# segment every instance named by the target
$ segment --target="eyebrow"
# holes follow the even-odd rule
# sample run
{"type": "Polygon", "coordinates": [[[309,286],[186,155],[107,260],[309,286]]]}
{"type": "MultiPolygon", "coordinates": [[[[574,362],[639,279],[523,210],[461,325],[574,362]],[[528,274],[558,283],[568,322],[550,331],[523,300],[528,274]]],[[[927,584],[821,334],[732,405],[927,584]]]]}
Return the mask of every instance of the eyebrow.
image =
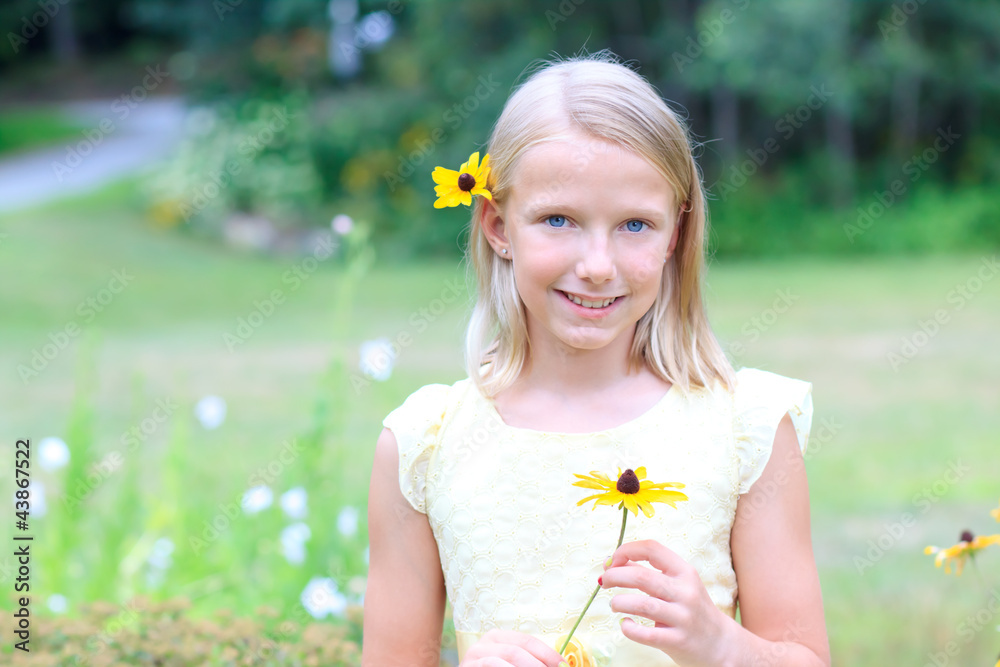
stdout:
{"type": "MultiPolygon", "coordinates": [[[[571,214],[578,213],[580,209],[574,205],[569,203],[554,201],[556,202],[542,202],[528,205],[525,209],[525,216],[530,219],[536,218],[544,213],[566,212],[571,214]]],[[[622,219],[644,218],[657,220],[666,219],[670,215],[661,210],[642,207],[630,207],[622,210],[628,215],[622,216],[622,219]]]]}

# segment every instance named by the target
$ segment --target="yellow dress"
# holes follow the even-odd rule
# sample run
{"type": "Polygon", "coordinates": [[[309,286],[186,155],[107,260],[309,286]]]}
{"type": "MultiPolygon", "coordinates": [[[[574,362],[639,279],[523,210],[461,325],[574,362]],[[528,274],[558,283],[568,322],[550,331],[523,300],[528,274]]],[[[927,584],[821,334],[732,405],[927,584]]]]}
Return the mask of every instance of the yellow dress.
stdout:
{"type": "MultiPolygon", "coordinates": [[[[622,523],[618,507],[577,506],[576,502],[594,491],[572,486],[575,473],[645,467],[650,481],[683,482],[689,499],[676,508],[657,504],[654,518],[629,516],[624,541],[656,539],[696,567],[715,605],[734,618],[738,591],[729,542],[738,499],[760,476],[769,458],[778,423],[788,411],[804,453],[812,420],[811,383],[745,367],[737,372],[736,391],[697,389],[686,395],[675,385],[646,413],[616,427],[589,433],[560,433],[508,426],[468,377],[451,385],[431,384],[419,388],[382,421],[398,441],[400,490],[415,510],[426,514],[436,540],[456,631],[459,658],[491,628],[509,629],[533,635],[551,646],[569,631],[594,589],[605,561],[614,549],[622,523]]],[[[620,631],[621,614],[610,610],[610,598],[626,589],[601,590],[574,635],[591,653],[597,667],[666,667],[675,664],[665,653],[629,640],[620,631]]]]}

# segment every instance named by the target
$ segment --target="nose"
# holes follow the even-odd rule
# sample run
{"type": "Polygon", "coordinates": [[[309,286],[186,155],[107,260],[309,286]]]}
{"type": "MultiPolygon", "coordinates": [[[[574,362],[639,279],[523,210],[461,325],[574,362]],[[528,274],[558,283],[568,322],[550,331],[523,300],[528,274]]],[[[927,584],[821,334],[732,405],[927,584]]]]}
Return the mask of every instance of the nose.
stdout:
{"type": "Polygon", "coordinates": [[[617,277],[617,271],[613,244],[607,237],[601,234],[590,234],[588,242],[583,243],[582,254],[577,264],[577,278],[597,284],[613,280],[617,277]]]}

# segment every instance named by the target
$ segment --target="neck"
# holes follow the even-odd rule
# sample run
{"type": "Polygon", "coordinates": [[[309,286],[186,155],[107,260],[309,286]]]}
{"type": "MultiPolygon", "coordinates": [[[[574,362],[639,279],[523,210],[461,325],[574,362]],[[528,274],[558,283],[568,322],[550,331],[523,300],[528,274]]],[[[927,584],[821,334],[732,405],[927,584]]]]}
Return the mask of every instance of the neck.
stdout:
{"type": "MultiPolygon", "coordinates": [[[[609,391],[613,391],[630,375],[628,370],[629,354],[635,331],[635,326],[624,331],[608,345],[595,349],[584,349],[572,348],[545,332],[534,332],[530,316],[527,323],[528,335],[531,342],[529,357],[523,372],[517,383],[534,391],[557,394],[567,398],[578,397],[591,397],[609,391]]],[[[637,375],[634,369],[631,375],[637,375]]]]}

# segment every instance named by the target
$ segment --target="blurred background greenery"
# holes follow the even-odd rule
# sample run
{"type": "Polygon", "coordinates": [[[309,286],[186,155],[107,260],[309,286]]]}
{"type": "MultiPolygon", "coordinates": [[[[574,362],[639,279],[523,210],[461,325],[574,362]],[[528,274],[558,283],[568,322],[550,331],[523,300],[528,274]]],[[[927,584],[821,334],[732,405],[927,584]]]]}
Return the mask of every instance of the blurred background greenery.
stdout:
{"type": "MultiPolygon", "coordinates": [[[[536,59],[608,48],[633,64],[691,124],[711,199],[709,298],[711,319],[733,362],[813,381],[817,409],[809,461],[815,542],[836,664],[993,664],[1000,643],[991,599],[1000,597],[1000,558],[984,551],[980,571],[945,579],[921,548],[952,543],[961,531],[999,532],[986,510],[995,507],[1000,308],[997,267],[1000,154],[1000,5],[967,1],[610,2],[267,0],[13,0],[0,7],[0,411],[6,440],[31,436],[34,445],[32,611],[38,619],[34,659],[125,664],[257,661],[261,664],[357,664],[365,571],[367,479],[381,419],[419,385],[462,378],[461,344],[470,295],[460,258],[466,209],[433,210],[432,167],[459,164],[483,144],[510,90],[536,59]]],[[[14,558],[0,555],[0,605],[13,610],[14,558]]],[[[13,466],[2,462],[0,488],[15,493],[13,466]]],[[[444,665],[455,659],[453,639],[446,629],[444,665]]],[[[14,653],[4,624],[2,660],[14,653]]]]}

